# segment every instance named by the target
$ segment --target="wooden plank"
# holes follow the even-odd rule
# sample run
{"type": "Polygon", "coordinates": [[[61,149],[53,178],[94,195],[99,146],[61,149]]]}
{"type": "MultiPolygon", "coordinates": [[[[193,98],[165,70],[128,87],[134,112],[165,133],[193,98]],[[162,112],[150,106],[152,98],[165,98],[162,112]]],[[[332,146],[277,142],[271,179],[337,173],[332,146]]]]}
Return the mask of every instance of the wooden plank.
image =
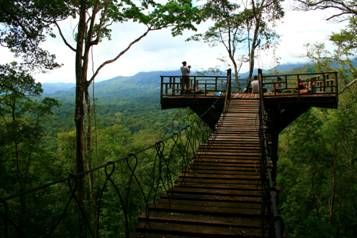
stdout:
{"type": "Polygon", "coordinates": [[[260,229],[252,228],[229,227],[223,226],[213,226],[209,224],[208,225],[204,224],[196,225],[198,224],[180,224],[170,223],[164,222],[166,223],[158,222],[151,221],[145,224],[139,222],[138,231],[145,230],[149,227],[151,232],[168,232],[176,234],[184,235],[184,237],[208,237],[206,238],[213,237],[261,237],[262,233],[260,229]]]}
{"type": "Polygon", "coordinates": [[[260,197],[234,195],[230,194],[210,194],[190,193],[184,193],[182,192],[178,193],[174,192],[170,192],[165,194],[160,197],[170,199],[170,198],[181,199],[188,199],[200,201],[198,200],[218,201],[216,200],[223,201],[238,202],[245,203],[243,202],[257,203],[261,204],[264,200],[260,197]]]}
{"type": "MultiPolygon", "coordinates": [[[[263,222],[259,219],[251,218],[242,219],[242,217],[232,216],[227,217],[223,216],[215,216],[203,214],[198,214],[178,213],[164,213],[166,212],[152,210],[150,213],[150,219],[155,220],[169,220],[177,222],[201,223],[213,225],[223,225],[247,227],[253,227],[260,228],[263,222]]],[[[139,219],[147,220],[148,218],[142,215],[139,219]]]]}
{"type": "Polygon", "coordinates": [[[179,182],[190,182],[205,183],[224,184],[229,184],[244,185],[242,184],[249,185],[257,185],[261,184],[261,180],[249,180],[237,179],[217,178],[212,178],[192,176],[181,176],[176,180],[179,182]]]}
{"type": "Polygon", "coordinates": [[[201,194],[221,195],[233,195],[237,196],[256,197],[260,197],[263,195],[261,191],[247,190],[242,190],[222,189],[218,189],[206,187],[204,188],[193,188],[181,186],[175,186],[173,189],[168,191],[168,194],[172,192],[177,193],[182,193],[201,194]]]}
{"type": "Polygon", "coordinates": [[[226,114],[222,115],[218,122],[214,133],[205,144],[200,145],[197,151],[192,165],[176,180],[173,188],[160,196],[160,200],[149,207],[149,216],[143,215],[139,218],[138,231],[138,237],[222,237],[262,237],[263,232],[267,233],[266,226],[263,230],[263,221],[266,217],[262,215],[263,198],[262,181],[260,177],[261,167],[260,133],[258,117],[259,105],[255,95],[247,96],[250,100],[242,100],[239,94],[237,99],[232,99],[226,114]]]}

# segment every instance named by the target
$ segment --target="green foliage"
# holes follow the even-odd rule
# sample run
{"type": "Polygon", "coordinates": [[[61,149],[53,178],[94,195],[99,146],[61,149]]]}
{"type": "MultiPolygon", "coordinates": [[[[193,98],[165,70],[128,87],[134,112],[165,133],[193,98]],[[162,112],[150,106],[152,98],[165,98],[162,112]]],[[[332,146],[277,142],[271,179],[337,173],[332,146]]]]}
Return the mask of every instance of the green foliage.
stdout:
{"type": "Polygon", "coordinates": [[[340,102],[337,110],[312,109],[301,117],[283,132],[280,138],[281,142],[280,146],[278,182],[282,187],[281,200],[281,208],[289,236],[294,237],[355,237],[357,233],[357,228],[353,224],[357,224],[356,216],[357,208],[355,204],[355,198],[357,194],[357,188],[354,182],[357,178],[356,153],[357,129],[355,121],[357,114],[356,93],[357,87],[350,89],[340,96],[340,102]]]}
{"type": "Polygon", "coordinates": [[[226,0],[222,1],[218,1],[213,0],[207,2],[201,7],[201,13],[204,19],[214,21],[206,32],[194,35],[188,40],[201,40],[213,46],[219,44],[223,45],[227,53],[228,59],[233,65],[235,79],[238,89],[240,89],[240,83],[238,78],[238,74],[243,64],[249,62],[249,77],[253,76],[255,53],[256,49],[264,49],[272,47],[276,42],[278,36],[273,29],[273,24],[284,15],[280,0],[274,1],[248,1],[240,5],[233,1],[226,0]]]}
{"type": "Polygon", "coordinates": [[[73,14],[73,10],[67,7],[68,0],[65,1],[61,0],[46,1],[40,0],[33,1],[11,0],[0,0],[0,23],[2,26],[0,29],[0,44],[7,47],[17,55],[22,56],[27,67],[32,68],[37,67],[49,69],[52,69],[59,66],[55,61],[55,55],[52,54],[40,47],[40,43],[45,40],[47,32],[51,30],[50,25],[56,20],[65,19],[68,15],[73,14]]]}
{"type": "Polygon", "coordinates": [[[41,153],[46,154],[43,147],[44,145],[41,140],[46,136],[44,129],[43,123],[52,113],[52,109],[59,104],[56,100],[49,98],[44,98],[38,101],[38,97],[43,92],[40,84],[35,82],[33,78],[14,62],[12,65],[0,65],[0,108],[1,142],[0,150],[2,161],[2,165],[6,164],[12,168],[17,168],[8,170],[16,172],[13,175],[18,183],[22,183],[35,174],[31,173],[33,163],[40,165],[38,159],[42,158],[41,153]]]}
{"type": "Polygon", "coordinates": [[[352,56],[357,53],[357,17],[352,17],[349,19],[349,23],[347,27],[347,28],[338,33],[333,34],[330,38],[331,41],[335,43],[338,47],[344,50],[346,55],[347,54],[352,56]]]}
{"type": "Polygon", "coordinates": [[[347,84],[353,80],[357,76],[357,72],[355,67],[352,62],[353,59],[350,56],[350,54],[339,47],[334,51],[327,50],[324,43],[317,43],[313,44],[307,44],[307,56],[311,61],[313,65],[307,66],[301,69],[310,72],[337,71],[339,74],[340,81],[339,82],[339,87],[342,88],[347,84]]]}
{"type": "MultiPolygon", "coordinates": [[[[127,194],[126,187],[131,174],[123,159],[130,153],[139,151],[173,135],[189,124],[200,125],[200,119],[194,114],[188,110],[161,110],[159,104],[158,91],[155,86],[152,91],[147,84],[144,88],[133,92],[128,88],[121,91],[129,91],[124,95],[120,92],[106,94],[105,86],[96,100],[96,113],[93,134],[94,141],[92,167],[111,161],[119,160],[112,178],[114,182],[118,184],[120,193],[127,194]],[[137,95],[143,95],[141,90],[148,91],[146,96],[138,98],[137,95]]],[[[65,95],[60,100],[61,104],[53,110],[54,114],[50,117],[43,114],[38,117],[41,133],[34,138],[34,130],[30,130],[31,139],[24,141],[22,149],[29,151],[31,146],[32,155],[30,168],[32,176],[27,178],[29,188],[64,177],[74,172],[75,144],[75,135],[73,119],[73,96],[65,95]]],[[[26,209],[21,210],[21,202],[15,199],[9,201],[11,218],[17,225],[26,223],[20,220],[22,210],[31,218],[26,217],[27,223],[22,228],[17,235],[26,237],[39,237],[44,231],[49,232],[54,221],[62,216],[62,212],[71,196],[71,188],[66,181],[43,191],[25,196],[26,209]]],[[[122,207],[116,189],[108,183],[104,169],[93,174],[95,183],[91,190],[94,197],[100,196],[100,190],[104,188],[101,204],[101,225],[98,232],[102,236],[111,236],[124,235],[124,224],[122,207]]],[[[169,159],[169,166],[164,171],[166,188],[172,183],[174,178],[188,162],[182,158],[186,156],[192,158],[192,150],[197,147],[198,143],[188,146],[184,143],[195,137],[203,138],[201,126],[197,126],[189,135],[183,133],[180,140],[166,142],[163,152],[169,159]],[[185,154],[187,149],[191,150],[190,154],[185,154]],[[168,181],[169,173],[172,177],[168,181]]],[[[73,199],[69,204],[64,219],[55,230],[51,237],[61,237],[78,236],[78,212],[77,205],[73,199]]],[[[152,172],[156,158],[155,146],[139,156],[137,171],[138,178],[145,186],[144,190],[148,193],[152,184],[152,172]]],[[[131,229],[135,224],[138,214],[142,212],[145,204],[141,195],[140,186],[134,183],[131,188],[128,214],[131,229]]],[[[1,179],[1,197],[15,193],[13,185],[15,165],[5,160],[0,163],[1,179]]],[[[37,91],[39,96],[41,91],[39,83],[37,87],[26,81],[29,89],[33,88],[37,90],[23,90],[23,87],[15,86],[3,88],[14,88],[21,93],[17,102],[18,108],[22,107],[22,102],[32,100],[40,105],[36,108],[42,108],[50,99],[34,97],[37,91]]],[[[93,205],[92,199],[87,198],[85,202],[89,219],[94,222],[95,214],[91,209],[93,205]]],[[[28,107],[20,110],[17,116],[22,118],[29,113],[28,107]]],[[[4,127],[0,127],[1,140],[10,140],[5,134],[4,127]]],[[[10,153],[6,148],[1,146],[2,152],[10,153]]],[[[27,118],[28,122],[35,123],[34,118],[27,118]]],[[[158,192],[163,190],[165,185],[160,185],[158,192]]],[[[16,234],[11,225],[10,232],[16,234]]],[[[5,108],[5,104],[1,104],[1,109],[5,108]]],[[[134,88],[136,85],[127,85],[134,88]]]]}
{"type": "MultiPolygon", "coordinates": [[[[47,135],[43,123],[51,117],[53,108],[58,105],[56,100],[49,98],[38,99],[42,91],[41,84],[35,82],[33,78],[21,67],[14,63],[0,66],[0,169],[0,196],[3,197],[25,191],[52,178],[52,171],[48,169],[53,161],[53,154],[48,149],[46,141],[47,135]]],[[[17,236],[23,236],[22,228],[29,227],[36,229],[32,222],[36,218],[27,216],[27,210],[39,201],[31,199],[26,199],[23,195],[19,197],[19,202],[12,201],[12,208],[15,215],[12,219],[21,229],[17,229],[17,236]]],[[[32,234],[32,230],[27,230],[32,234]]]]}

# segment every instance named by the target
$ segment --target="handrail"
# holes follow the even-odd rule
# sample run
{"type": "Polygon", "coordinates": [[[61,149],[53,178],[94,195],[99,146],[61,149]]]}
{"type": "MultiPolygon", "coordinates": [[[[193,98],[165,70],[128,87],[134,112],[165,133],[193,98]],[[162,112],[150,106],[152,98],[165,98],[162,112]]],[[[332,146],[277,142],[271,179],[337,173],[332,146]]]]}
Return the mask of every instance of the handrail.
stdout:
{"type": "Polygon", "coordinates": [[[281,238],[283,235],[283,229],[284,225],[282,219],[279,214],[277,203],[277,197],[278,195],[272,177],[272,173],[270,163],[271,165],[271,157],[268,149],[268,145],[267,126],[265,120],[264,96],[263,89],[263,77],[262,70],[258,68],[259,92],[259,100],[260,104],[259,109],[259,118],[260,122],[259,126],[260,134],[260,140],[262,151],[262,164],[263,168],[262,172],[263,186],[265,187],[264,191],[266,191],[266,197],[269,201],[265,201],[269,204],[269,210],[272,217],[272,223],[273,233],[275,238],[281,238]]]}
{"type": "Polygon", "coordinates": [[[30,237],[51,237],[57,233],[63,223],[72,222],[73,228],[66,230],[62,227],[61,232],[67,232],[65,236],[79,237],[76,233],[77,220],[72,218],[79,216],[79,220],[85,223],[86,232],[92,237],[99,237],[103,226],[100,222],[107,216],[122,217],[122,222],[118,225],[111,224],[121,231],[120,237],[129,237],[136,216],[144,210],[148,217],[148,205],[156,200],[161,192],[170,190],[173,186],[175,177],[181,172],[187,171],[190,165],[199,144],[206,140],[210,134],[207,126],[203,131],[198,125],[199,119],[192,125],[188,125],[180,128],[173,134],[154,144],[115,160],[109,161],[81,174],[72,174],[54,181],[49,182],[35,188],[19,193],[0,198],[0,237],[12,237],[12,234],[20,234],[25,237],[27,228],[34,232],[30,237]],[[94,201],[87,200],[83,208],[79,202],[76,194],[78,180],[86,179],[89,174],[96,175],[97,186],[95,190],[94,201]],[[17,221],[22,214],[18,214],[18,205],[16,200],[21,197],[25,197],[27,201],[31,201],[37,206],[30,211],[36,211],[36,215],[45,212],[40,217],[46,220],[47,224],[28,214],[27,222],[29,227],[19,227],[17,221]],[[114,199],[118,210],[113,210],[108,214],[103,214],[104,205],[114,199]],[[60,194],[62,200],[57,200],[60,194]],[[47,203],[41,203],[43,198],[47,203]],[[68,194],[63,197],[63,193],[68,194]]]}
{"type": "Polygon", "coordinates": [[[311,95],[316,94],[321,95],[326,94],[330,95],[332,94],[338,96],[338,73],[333,71],[329,72],[305,73],[266,75],[262,76],[262,88],[264,91],[264,95],[270,96],[273,95],[298,95],[296,96],[305,95],[311,95]]]}
{"type": "Polygon", "coordinates": [[[193,96],[200,95],[209,96],[207,95],[214,96],[223,96],[223,94],[226,90],[227,80],[227,76],[221,75],[210,75],[212,76],[204,75],[193,75],[189,76],[191,88],[191,92],[183,92],[183,83],[181,79],[181,75],[162,75],[160,82],[160,96],[161,100],[164,96],[174,96],[189,95],[193,96]]]}

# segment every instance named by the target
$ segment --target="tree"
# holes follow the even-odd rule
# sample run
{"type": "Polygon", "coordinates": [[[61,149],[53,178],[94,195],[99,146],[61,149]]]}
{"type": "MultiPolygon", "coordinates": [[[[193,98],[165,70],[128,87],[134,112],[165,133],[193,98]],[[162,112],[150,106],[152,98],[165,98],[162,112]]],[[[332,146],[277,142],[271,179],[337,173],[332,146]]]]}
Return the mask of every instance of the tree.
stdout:
{"type": "MultiPolygon", "coordinates": [[[[15,63],[0,66],[0,125],[1,129],[0,150],[0,166],[5,166],[1,181],[5,181],[2,187],[7,192],[11,194],[14,190],[19,193],[25,191],[31,184],[32,178],[40,176],[33,163],[42,158],[43,151],[41,147],[41,140],[44,136],[44,131],[43,123],[52,112],[53,107],[58,105],[56,100],[49,98],[38,100],[35,98],[40,96],[42,92],[41,84],[35,82],[29,73],[15,63]],[[9,183],[13,186],[8,187],[9,183]]],[[[18,223],[19,227],[23,228],[26,220],[27,209],[25,197],[21,194],[20,199],[19,219],[18,223]]]]}
{"type": "MultiPolygon", "coordinates": [[[[6,27],[1,30],[1,43],[17,53],[26,54],[32,50],[37,51],[47,60],[38,62],[38,54],[29,55],[32,61],[40,64],[49,62],[54,66],[53,57],[39,48],[40,43],[46,40],[46,35],[55,36],[53,28],[58,29],[58,35],[62,38],[65,45],[75,53],[75,74],[76,82],[75,105],[75,113],[74,117],[76,132],[76,174],[83,174],[85,165],[90,161],[85,158],[91,150],[91,132],[90,118],[88,119],[87,136],[87,144],[85,136],[85,114],[90,112],[90,104],[88,88],[103,67],[116,61],[150,32],[171,27],[172,35],[178,35],[185,29],[195,29],[193,24],[200,22],[200,17],[197,13],[197,9],[193,7],[190,0],[170,0],[163,4],[153,0],[145,0],[141,1],[129,0],[114,1],[106,0],[65,0],[41,1],[3,0],[0,5],[4,7],[4,12],[1,11],[0,20],[6,27]],[[144,32],[131,42],[126,47],[111,58],[101,63],[90,76],[88,71],[90,60],[90,53],[92,49],[106,39],[110,39],[111,31],[111,25],[115,23],[123,23],[129,21],[135,22],[146,26],[144,32]],[[75,32],[76,45],[71,45],[64,35],[59,22],[69,17],[76,18],[78,23],[75,32]],[[6,9],[14,9],[9,11],[6,9]]],[[[84,201],[84,184],[81,178],[78,185],[78,201],[84,201]]]]}
{"type": "Polygon", "coordinates": [[[203,16],[207,19],[213,20],[213,25],[204,34],[196,34],[191,38],[195,40],[202,40],[213,45],[219,43],[223,45],[228,53],[228,57],[233,65],[236,80],[239,88],[240,84],[238,77],[239,70],[244,62],[249,62],[249,78],[253,76],[255,52],[259,48],[269,48],[277,37],[274,31],[270,27],[272,23],[283,16],[283,12],[279,0],[247,1],[241,1],[243,8],[239,5],[228,0],[220,1],[212,0],[204,4],[202,8],[203,16]],[[239,56],[237,54],[241,52],[239,56]]]}
{"type": "Polygon", "coordinates": [[[238,74],[243,63],[245,60],[242,55],[239,64],[237,61],[237,56],[238,48],[239,44],[245,41],[243,34],[243,26],[242,18],[238,11],[239,6],[226,0],[224,1],[210,1],[202,7],[202,11],[204,16],[208,19],[212,19],[214,23],[206,32],[202,34],[197,34],[190,38],[194,40],[199,40],[201,39],[205,42],[209,43],[213,46],[217,43],[222,44],[225,48],[228,54],[229,59],[233,65],[235,79],[239,89],[240,83],[238,78],[238,74]]]}
{"type": "Polygon", "coordinates": [[[244,7],[251,12],[252,18],[246,21],[246,27],[248,36],[248,40],[249,74],[249,79],[253,78],[252,77],[255,63],[255,54],[257,49],[260,48],[264,49],[269,48],[277,37],[278,37],[272,28],[274,23],[285,15],[281,5],[282,0],[264,0],[260,1],[256,0],[251,0],[250,8],[251,9],[247,8],[248,4],[244,7]]]}
{"type": "Polygon", "coordinates": [[[32,62],[38,59],[39,54],[48,60],[53,59],[40,48],[39,44],[46,40],[46,35],[56,36],[52,28],[57,28],[59,35],[67,46],[75,53],[76,75],[76,101],[75,120],[77,135],[77,173],[83,172],[81,168],[84,158],[84,111],[86,98],[88,103],[88,88],[103,67],[117,60],[135,44],[145,37],[149,32],[171,27],[173,35],[179,34],[185,29],[195,29],[193,24],[199,22],[199,17],[196,13],[196,9],[192,5],[190,0],[171,0],[163,4],[152,1],[115,1],[101,0],[89,1],[85,0],[77,1],[66,0],[46,1],[12,1],[2,0],[2,8],[0,21],[7,27],[1,30],[1,43],[15,52],[25,55],[32,51],[40,53],[29,56],[32,62]],[[102,41],[110,38],[111,30],[110,26],[115,23],[122,23],[128,21],[136,22],[146,26],[146,30],[112,58],[101,63],[90,77],[88,72],[89,56],[91,49],[102,41]],[[76,46],[71,45],[62,32],[59,22],[71,16],[79,20],[75,34],[76,46]]]}

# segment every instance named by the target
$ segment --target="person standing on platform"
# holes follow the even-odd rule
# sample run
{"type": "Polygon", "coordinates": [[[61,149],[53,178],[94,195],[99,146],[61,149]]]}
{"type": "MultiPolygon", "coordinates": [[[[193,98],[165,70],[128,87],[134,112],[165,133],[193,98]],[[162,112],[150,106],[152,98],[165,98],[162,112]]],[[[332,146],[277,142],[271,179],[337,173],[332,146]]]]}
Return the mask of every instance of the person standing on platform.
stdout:
{"type": "Polygon", "coordinates": [[[190,76],[190,70],[191,66],[186,64],[188,63],[185,61],[182,62],[181,71],[182,76],[181,79],[181,93],[188,93],[190,89],[190,79],[189,74],[190,76]]]}
{"type": "Polygon", "coordinates": [[[259,93],[259,81],[257,77],[258,76],[254,76],[254,79],[251,81],[252,93],[259,93]]]}

